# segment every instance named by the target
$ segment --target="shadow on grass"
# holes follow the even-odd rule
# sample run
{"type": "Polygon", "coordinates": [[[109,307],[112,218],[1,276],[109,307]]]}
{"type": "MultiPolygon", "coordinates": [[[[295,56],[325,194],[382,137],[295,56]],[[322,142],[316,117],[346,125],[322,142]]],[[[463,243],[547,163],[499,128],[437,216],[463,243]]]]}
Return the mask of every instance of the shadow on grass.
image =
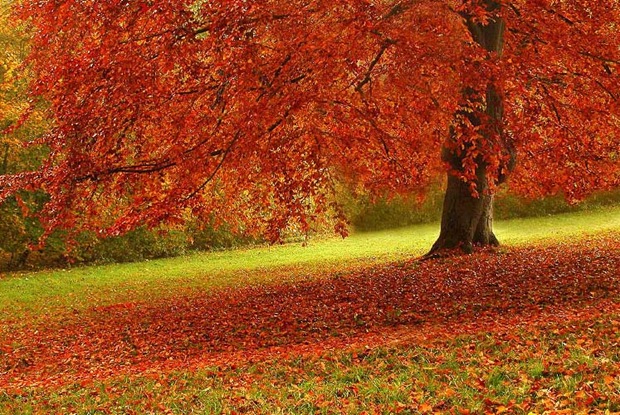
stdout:
{"type": "Polygon", "coordinates": [[[405,262],[370,268],[361,273],[345,272],[320,281],[219,290],[201,295],[151,303],[124,303],[77,312],[70,318],[8,332],[0,344],[0,386],[16,384],[29,385],[38,382],[60,382],[101,377],[185,364],[223,353],[236,353],[247,357],[275,348],[282,350],[299,346],[318,347],[321,343],[333,341],[346,344],[357,337],[399,328],[432,332],[458,331],[458,327],[514,316],[524,319],[533,318],[543,309],[552,314],[558,309],[567,307],[576,309],[603,299],[616,301],[620,292],[620,260],[617,234],[594,237],[575,244],[513,249],[507,252],[484,252],[468,257],[459,257],[422,262],[405,262]]]}

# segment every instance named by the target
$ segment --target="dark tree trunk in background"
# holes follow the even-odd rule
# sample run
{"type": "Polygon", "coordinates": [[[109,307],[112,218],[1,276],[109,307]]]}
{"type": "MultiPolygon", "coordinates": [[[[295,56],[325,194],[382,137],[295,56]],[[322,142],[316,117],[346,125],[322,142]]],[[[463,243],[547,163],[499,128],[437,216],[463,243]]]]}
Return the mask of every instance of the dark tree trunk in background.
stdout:
{"type": "Polygon", "coordinates": [[[0,174],[7,174],[8,170],[8,160],[10,147],[8,143],[6,143],[4,149],[4,154],[2,158],[2,163],[0,167],[0,174]]]}
{"type": "MultiPolygon", "coordinates": [[[[443,207],[440,235],[428,255],[432,255],[443,249],[461,248],[465,253],[470,253],[474,245],[498,245],[499,243],[493,232],[493,194],[489,190],[489,184],[487,178],[487,167],[481,156],[477,160],[476,181],[478,196],[472,196],[470,185],[452,174],[448,174],[448,182],[443,207]]],[[[467,26],[474,40],[488,51],[497,53],[501,55],[503,47],[503,38],[505,23],[502,19],[497,19],[484,26],[478,23],[474,23],[469,16],[464,16],[467,20],[467,26]]],[[[503,114],[503,106],[501,94],[491,82],[487,86],[485,102],[487,121],[494,124],[492,128],[500,129],[499,136],[503,137],[501,130],[503,114]]],[[[460,157],[444,148],[444,160],[449,162],[455,170],[460,170],[462,166],[460,157]]],[[[486,0],[487,10],[493,10],[500,7],[495,1],[486,0]]],[[[472,123],[480,125],[482,121],[471,115],[472,123]]],[[[508,151],[513,159],[510,164],[515,160],[513,151],[508,151]]],[[[469,93],[464,90],[464,95],[469,93]]]]}

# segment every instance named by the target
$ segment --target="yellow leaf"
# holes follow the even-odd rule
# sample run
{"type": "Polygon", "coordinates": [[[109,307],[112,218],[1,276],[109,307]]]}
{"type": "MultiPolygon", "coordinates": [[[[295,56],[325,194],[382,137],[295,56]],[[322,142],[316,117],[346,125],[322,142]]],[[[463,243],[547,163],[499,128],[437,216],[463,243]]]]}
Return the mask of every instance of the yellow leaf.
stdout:
{"type": "Polygon", "coordinates": [[[428,412],[432,411],[432,406],[427,403],[424,403],[420,405],[419,410],[421,412],[428,412]]]}
{"type": "Polygon", "coordinates": [[[575,395],[575,397],[579,399],[583,399],[587,398],[587,394],[582,390],[579,390],[575,395]]]}
{"type": "Polygon", "coordinates": [[[449,388],[448,388],[444,391],[444,395],[449,398],[455,396],[457,394],[453,389],[449,388]]]}

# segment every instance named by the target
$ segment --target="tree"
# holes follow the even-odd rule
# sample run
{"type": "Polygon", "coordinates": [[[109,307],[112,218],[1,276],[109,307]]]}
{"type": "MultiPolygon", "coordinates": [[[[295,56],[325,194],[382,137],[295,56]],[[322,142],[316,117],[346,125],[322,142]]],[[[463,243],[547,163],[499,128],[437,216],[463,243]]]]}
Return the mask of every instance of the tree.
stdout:
{"type": "MultiPolygon", "coordinates": [[[[493,194],[494,186],[505,180],[506,173],[513,169],[516,155],[512,142],[505,135],[503,125],[503,91],[500,75],[493,72],[481,82],[478,80],[462,88],[462,107],[455,118],[448,142],[444,144],[443,157],[453,171],[448,177],[448,183],[443,207],[440,236],[429,252],[430,255],[444,248],[451,248],[461,246],[464,251],[471,252],[473,244],[486,245],[498,245],[499,243],[493,232],[492,226],[493,216],[493,194]],[[473,171],[463,174],[468,162],[473,171]]],[[[465,9],[461,13],[473,41],[489,53],[484,59],[499,59],[503,52],[504,44],[505,18],[499,14],[485,20],[470,10],[465,9]]],[[[485,0],[480,3],[485,12],[492,13],[501,6],[496,1],[485,0]]]]}
{"type": "MultiPolygon", "coordinates": [[[[11,1],[2,1],[0,5],[0,131],[7,131],[0,135],[0,176],[35,168],[43,157],[39,148],[22,148],[23,143],[36,136],[46,127],[38,109],[34,108],[30,111],[26,93],[28,74],[21,66],[28,52],[28,36],[23,27],[11,24],[10,7],[11,1]],[[14,129],[11,127],[20,124],[22,128],[14,129]],[[22,118],[28,114],[28,121],[22,118]]],[[[43,202],[41,194],[30,194],[18,200],[12,197],[0,206],[0,254],[10,255],[9,266],[22,264],[28,255],[27,245],[38,238],[36,223],[25,218],[23,212],[28,207],[33,207],[43,202]]]]}
{"type": "Polygon", "coordinates": [[[395,193],[425,188],[439,171],[449,172],[441,234],[432,251],[460,246],[468,252],[473,244],[497,244],[492,231],[493,192],[511,174],[510,187],[532,197],[561,192],[574,201],[593,190],[614,188],[620,184],[618,145],[619,3],[588,0],[414,0],[280,1],[274,0],[162,1],[24,0],[17,13],[36,29],[29,61],[36,78],[31,87],[32,96],[47,101],[54,125],[43,141],[51,153],[40,170],[0,177],[0,199],[24,188],[43,188],[51,197],[41,215],[47,228],[96,229],[111,236],[139,225],[182,220],[187,213],[200,217],[215,213],[221,221],[241,221],[276,240],[287,225],[295,224],[305,231],[313,218],[329,213],[338,219],[337,229],[345,234],[344,217],[330,197],[337,180],[351,181],[372,193],[385,189],[395,193]]]}
{"type": "MultiPolygon", "coordinates": [[[[24,92],[27,87],[17,74],[27,53],[27,45],[26,36],[17,28],[10,25],[10,8],[2,2],[0,6],[0,131],[4,131],[19,121],[20,117],[29,108],[24,92]]],[[[23,138],[16,134],[1,134],[0,139],[0,175],[5,175],[12,170],[11,165],[20,163],[15,156],[15,149],[23,138]]]]}

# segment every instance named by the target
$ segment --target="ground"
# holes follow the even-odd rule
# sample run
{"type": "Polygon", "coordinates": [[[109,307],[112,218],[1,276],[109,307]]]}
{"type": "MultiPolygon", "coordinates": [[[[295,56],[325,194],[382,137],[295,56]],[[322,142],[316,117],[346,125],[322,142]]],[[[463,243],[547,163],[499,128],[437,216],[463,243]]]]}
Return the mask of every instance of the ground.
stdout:
{"type": "Polygon", "coordinates": [[[431,236],[425,227],[356,237],[335,250],[336,241],[317,242],[315,248],[288,247],[252,250],[138,264],[8,276],[0,278],[0,413],[109,413],[114,414],[175,413],[353,414],[394,413],[620,413],[620,208],[609,208],[596,212],[498,224],[499,233],[508,241],[505,247],[464,256],[419,262],[414,255],[431,236]],[[407,248],[398,238],[415,234],[421,246],[407,248]],[[210,272],[206,262],[218,263],[210,272]],[[203,262],[202,274],[194,262],[203,262]]]}

